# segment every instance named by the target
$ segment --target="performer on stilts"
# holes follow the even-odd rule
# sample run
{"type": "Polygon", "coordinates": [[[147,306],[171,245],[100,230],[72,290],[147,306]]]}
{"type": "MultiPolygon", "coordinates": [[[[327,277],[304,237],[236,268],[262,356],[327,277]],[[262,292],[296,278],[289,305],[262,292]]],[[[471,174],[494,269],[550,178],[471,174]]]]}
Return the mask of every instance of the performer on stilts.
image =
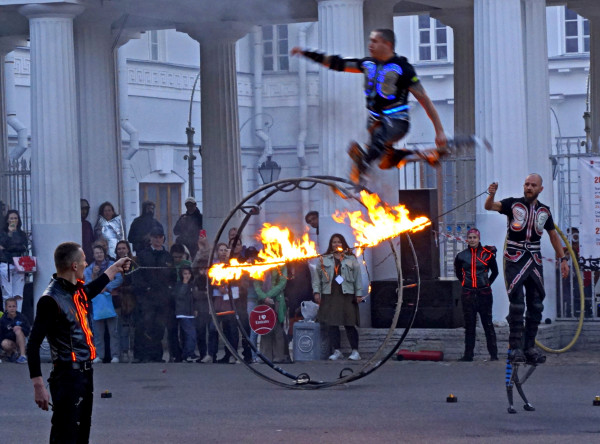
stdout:
{"type": "Polygon", "coordinates": [[[540,243],[544,228],[547,232],[560,264],[562,278],[568,277],[569,268],[560,238],[555,228],[550,208],[537,200],[543,188],[541,175],[533,173],[527,176],[524,185],[524,196],[519,198],[510,197],[499,201],[493,201],[498,188],[498,183],[492,183],[487,190],[489,194],[484,205],[486,210],[496,211],[508,217],[508,231],[504,259],[504,270],[506,287],[510,304],[507,319],[509,326],[509,360],[515,363],[524,363],[535,365],[545,362],[546,358],[535,347],[535,341],[542,315],[545,294],[543,278],[543,268],[540,243]],[[525,323],[523,317],[526,305],[525,323]]]}
{"type": "Polygon", "coordinates": [[[335,71],[361,73],[365,76],[364,88],[369,115],[367,125],[370,135],[370,140],[365,150],[356,142],[351,142],[348,153],[355,163],[352,169],[351,180],[357,183],[372,162],[382,157],[379,167],[383,169],[400,168],[408,161],[417,157],[425,160],[434,166],[438,166],[440,156],[448,153],[446,147],[447,141],[442,124],[436,109],[420,82],[413,67],[405,57],[398,56],[395,52],[395,33],[389,29],[376,29],[370,33],[368,49],[371,57],[359,59],[355,58],[343,58],[337,55],[328,55],[295,47],[291,51],[291,55],[302,55],[335,71]],[[410,123],[409,118],[408,91],[412,94],[425,110],[435,129],[435,142],[437,149],[423,151],[403,149],[397,150],[392,146],[408,133],[410,123]]]}

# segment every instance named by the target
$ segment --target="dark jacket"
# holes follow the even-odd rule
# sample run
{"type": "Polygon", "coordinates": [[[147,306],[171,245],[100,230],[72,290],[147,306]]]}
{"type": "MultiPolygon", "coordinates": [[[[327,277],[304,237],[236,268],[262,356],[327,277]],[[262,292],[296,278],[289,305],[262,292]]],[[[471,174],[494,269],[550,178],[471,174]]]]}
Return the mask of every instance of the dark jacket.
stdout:
{"type": "MultiPolygon", "coordinates": [[[[199,290],[192,284],[185,284],[182,282],[177,282],[174,288],[173,293],[175,301],[175,315],[194,316],[194,312],[198,310],[197,305],[200,294],[199,290]]],[[[203,298],[206,298],[205,294],[203,298]]]]}
{"type": "Polygon", "coordinates": [[[74,285],[70,282],[54,275],[49,285],[38,302],[36,316],[27,347],[27,354],[30,374],[31,378],[41,375],[39,349],[44,337],[47,337],[53,362],[83,362],[95,359],[96,351],[93,340],[90,300],[98,294],[111,281],[105,273],[98,278],[85,286],[81,281],[74,285]]]}
{"type": "Polygon", "coordinates": [[[198,248],[197,245],[199,236],[199,232],[203,226],[203,220],[202,215],[197,207],[192,214],[185,213],[180,216],[174,227],[173,232],[177,237],[176,242],[185,246],[189,249],[193,259],[198,248]]]}
{"type": "Polygon", "coordinates": [[[164,248],[160,250],[153,250],[150,246],[140,251],[137,257],[137,265],[143,268],[132,275],[135,288],[141,291],[157,291],[164,292],[174,285],[176,281],[176,274],[171,255],[164,248]]]}
{"type": "Polygon", "coordinates": [[[0,262],[12,264],[12,258],[22,256],[27,250],[27,246],[28,242],[26,233],[21,230],[16,230],[11,236],[5,231],[0,231],[0,244],[4,249],[0,250],[0,262]]]}
{"type": "Polygon", "coordinates": [[[134,219],[129,230],[128,239],[136,253],[139,254],[145,247],[149,246],[149,235],[153,228],[158,228],[163,229],[162,224],[154,218],[152,214],[146,213],[134,219]]]}
{"type": "Polygon", "coordinates": [[[492,246],[483,246],[480,244],[475,248],[468,248],[460,252],[456,257],[454,263],[455,275],[461,282],[463,288],[482,288],[489,287],[494,281],[498,275],[498,269],[496,259],[496,247],[492,246]]]}
{"type": "Polygon", "coordinates": [[[0,320],[0,342],[4,339],[8,337],[14,326],[20,326],[25,337],[29,336],[31,328],[28,320],[21,312],[17,312],[15,318],[10,318],[6,312],[0,320]]]}

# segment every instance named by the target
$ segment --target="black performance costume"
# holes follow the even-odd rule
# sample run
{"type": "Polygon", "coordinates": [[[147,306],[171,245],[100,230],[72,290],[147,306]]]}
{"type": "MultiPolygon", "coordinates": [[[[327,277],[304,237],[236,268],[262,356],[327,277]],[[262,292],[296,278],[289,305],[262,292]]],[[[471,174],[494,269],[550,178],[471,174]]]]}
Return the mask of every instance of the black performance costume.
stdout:
{"type": "Polygon", "coordinates": [[[76,285],[64,279],[54,276],[37,305],[37,313],[27,347],[28,366],[31,378],[42,376],[39,351],[42,341],[46,336],[50,345],[53,368],[49,380],[49,384],[53,413],[50,443],[87,443],[89,439],[93,398],[93,374],[91,361],[96,357],[92,331],[92,317],[90,312],[91,300],[111,281],[106,274],[102,275],[87,285],[80,282],[76,285]]]}
{"type": "Polygon", "coordinates": [[[500,201],[502,206],[500,213],[508,216],[508,231],[506,247],[504,254],[504,270],[506,287],[510,305],[507,319],[510,329],[509,344],[511,351],[520,349],[526,352],[534,347],[539,324],[541,320],[545,295],[543,276],[543,269],[540,242],[544,230],[551,231],[555,229],[553,220],[549,207],[539,202],[531,204],[522,198],[508,198],[500,201]],[[527,309],[524,324],[523,317],[526,304],[527,309]]]}
{"type": "Polygon", "coordinates": [[[480,244],[475,248],[468,248],[460,252],[455,258],[454,267],[456,277],[461,281],[462,289],[462,302],[465,324],[465,351],[462,360],[472,360],[474,355],[477,315],[479,313],[482,325],[486,336],[487,348],[492,360],[498,360],[498,354],[495,331],[492,320],[493,295],[490,287],[498,275],[498,271],[496,259],[496,248],[492,246],[484,246],[480,244]]]}
{"type": "MultiPolygon", "coordinates": [[[[303,55],[321,64],[327,63],[329,69],[342,72],[364,73],[364,91],[366,98],[366,105],[370,115],[367,122],[367,127],[371,135],[367,152],[362,159],[354,159],[358,165],[358,160],[362,160],[362,170],[366,169],[369,163],[380,157],[386,149],[393,150],[393,144],[403,138],[409,130],[409,107],[407,103],[409,88],[420,82],[414,68],[405,57],[395,55],[389,60],[382,62],[370,57],[360,59],[350,58],[343,58],[337,55],[326,56],[322,53],[307,51],[303,51],[303,55]]],[[[406,150],[394,150],[395,158],[386,168],[394,167],[404,157],[414,152],[406,150]]]]}

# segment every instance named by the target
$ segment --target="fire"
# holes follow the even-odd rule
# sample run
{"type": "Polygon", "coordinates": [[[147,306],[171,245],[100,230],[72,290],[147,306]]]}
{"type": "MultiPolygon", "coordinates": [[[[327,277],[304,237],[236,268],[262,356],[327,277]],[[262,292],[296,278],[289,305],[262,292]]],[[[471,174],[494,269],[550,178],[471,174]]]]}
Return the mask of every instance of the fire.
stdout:
{"type": "Polygon", "coordinates": [[[255,264],[240,264],[237,259],[231,259],[229,264],[219,263],[212,266],[209,270],[208,274],[211,279],[213,284],[218,284],[225,281],[240,279],[243,272],[248,273],[253,279],[262,279],[265,272],[283,264],[297,260],[303,260],[317,257],[316,244],[309,239],[308,234],[304,234],[301,240],[292,241],[290,231],[286,228],[282,228],[268,224],[264,224],[260,234],[260,239],[264,246],[263,250],[258,253],[258,257],[263,261],[255,264]]]}
{"type": "Polygon", "coordinates": [[[337,222],[342,223],[348,219],[353,229],[356,240],[355,246],[358,248],[357,255],[366,247],[374,246],[385,240],[396,237],[400,234],[408,231],[413,232],[419,231],[430,225],[431,221],[425,216],[418,217],[413,220],[409,219],[409,212],[404,205],[399,205],[392,207],[384,202],[383,204],[377,194],[371,194],[365,191],[360,191],[361,199],[367,209],[369,221],[364,219],[361,211],[345,212],[336,211],[332,218],[337,222]]]}
{"type": "MultiPolygon", "coordinates": [[[[301,240],[292,241],[289,229],[275,226],[265,223],[260,233],[260,239],[264,247],[257,255],[262,262],[253,264],[239,263],[237,259],[231,259],[228,264],[223,263],[213,264],[207,273],[213,284],[217,285],[223,282],[240,279],[244,272],[248,274],[255,279],[262,279],[266,271],[293,261],[311,259],[319,256],[314,243],[309,240],[308,234],[304,234],[301,240]]],[[[425,217],[418,217],[413,220],[409,219],[409,211],[402,205],[391,207],[380,199],[378,195],[362,191],[360,195],[362,201],[366,207],[369,221],[364,219],[361,211],[347,212],[336,212],[332,217],[337,223],[344,223],[347,217],[354,230],[356,253],[357,257],[364,248],[377,245],[383,241],[397,236],[402,233],[419,231],[430,225],[431,221],[425,217]]]]}

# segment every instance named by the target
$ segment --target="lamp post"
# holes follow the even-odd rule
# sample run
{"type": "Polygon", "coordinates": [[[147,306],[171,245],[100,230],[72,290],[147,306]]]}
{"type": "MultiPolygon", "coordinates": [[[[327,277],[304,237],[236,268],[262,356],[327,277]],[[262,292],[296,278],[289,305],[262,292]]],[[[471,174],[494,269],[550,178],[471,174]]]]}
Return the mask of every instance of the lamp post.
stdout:
{"type": "Polygon", "coordinates": [[[272,160],[270,154],[266,160],[262,163],[258,169],[259,174],[262,180],[265,185],[278,180],[281,171],[281,167],[276,162],[272,160]]]}
{"type": "MultiPolygon", "coordinates": [[[[188,161],[188,193],[190,197],[195,197],[194,184],[194,177],[195,173],[194,168],[194,162],[197,157],[193,154],[194,146],[194,138],[195,130],[191,125],[193,100],[195,91],[200,75],[199,72],[195,79],[192,89],[189,108],[188,123],[186,130],[188,153],[183,158],[188,161]]],[[[201,146],[199,148],[199,154],[202,155],[201,146]]]]}

